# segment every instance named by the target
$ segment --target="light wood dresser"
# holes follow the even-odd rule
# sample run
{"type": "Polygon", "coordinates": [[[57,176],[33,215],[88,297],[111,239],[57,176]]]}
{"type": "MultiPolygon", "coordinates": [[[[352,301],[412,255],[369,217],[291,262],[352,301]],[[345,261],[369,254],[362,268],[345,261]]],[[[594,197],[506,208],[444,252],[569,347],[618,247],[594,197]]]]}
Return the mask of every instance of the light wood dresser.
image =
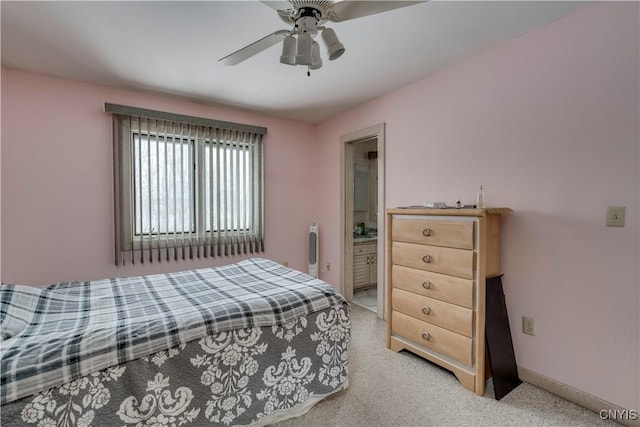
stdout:
{"type": "Polygon", "coordinates": [[[406,349],[453,372],[464,386],[479,395],[484,395],[486,376],[485,320],[486,278],[500,274],[500,252],[501,216],[512,211],[508,208],[464,209],[417,209],[388,209],[386,219],[386,287],[387,347],[395,351],[406,349]]]}

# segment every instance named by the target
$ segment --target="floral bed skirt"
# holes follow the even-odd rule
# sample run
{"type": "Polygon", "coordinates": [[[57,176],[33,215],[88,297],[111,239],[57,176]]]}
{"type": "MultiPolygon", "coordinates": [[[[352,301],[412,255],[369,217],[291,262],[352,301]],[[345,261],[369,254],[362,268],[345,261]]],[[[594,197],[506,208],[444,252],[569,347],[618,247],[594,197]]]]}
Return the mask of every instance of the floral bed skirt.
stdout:
{"type": "Polygon", "coordinates": [[[349,305],[341,304],[282,325],[234,330],[219,333],[88,375],[54,388],[2,405],[0,421],[2,425],[47,427],[52,426],[129,425],[144,426],[263,425],[304,413],[312,403],[346,387],[348,376],[348,346],[350,339],[349,305]]]}

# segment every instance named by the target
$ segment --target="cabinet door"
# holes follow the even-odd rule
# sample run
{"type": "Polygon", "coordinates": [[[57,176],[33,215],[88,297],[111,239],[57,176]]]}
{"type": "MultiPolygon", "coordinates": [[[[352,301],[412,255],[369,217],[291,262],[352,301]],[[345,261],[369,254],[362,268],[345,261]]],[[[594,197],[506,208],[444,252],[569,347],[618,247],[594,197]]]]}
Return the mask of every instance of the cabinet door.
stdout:
{"type": "Polygon", "coordinates": [[[354,256],[353,271],[353,285],[354,289],[368,285],[369,275],[369,267],[368,260],[371,255],[365,254],[358,254],[354,256]]]}
{"type": "Polygon", "coordinates": [[[368,283],[373,285],[377,283],[377,255],[378,254],[374,253],[368,256],[369,263],[368,276],[368,283]]]}

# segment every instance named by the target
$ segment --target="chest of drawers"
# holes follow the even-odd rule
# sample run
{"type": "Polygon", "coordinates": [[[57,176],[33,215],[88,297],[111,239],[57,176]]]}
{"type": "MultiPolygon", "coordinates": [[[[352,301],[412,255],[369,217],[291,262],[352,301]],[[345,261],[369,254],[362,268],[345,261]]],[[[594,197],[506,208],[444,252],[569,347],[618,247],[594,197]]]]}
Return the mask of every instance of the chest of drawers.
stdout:
{"type": "Polygon", "coordinates": [[[395,351],[408,350],[452,371],[463,386],[483,396],[486,380],[485,357],[485,314],[486,278],[500,274],[500,216],[512,211],[507,208],[488,208],[484,209],[391,209],[387,211],[386,223],[386,281],[387,347],[395,351]]]}

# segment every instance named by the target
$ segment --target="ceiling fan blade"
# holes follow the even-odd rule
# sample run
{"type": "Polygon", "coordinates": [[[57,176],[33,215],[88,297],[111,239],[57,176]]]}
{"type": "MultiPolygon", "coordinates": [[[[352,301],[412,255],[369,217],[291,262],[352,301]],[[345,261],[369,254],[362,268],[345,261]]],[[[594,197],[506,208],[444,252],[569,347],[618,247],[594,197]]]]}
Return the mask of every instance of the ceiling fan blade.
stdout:
{"type": "Polygon", "coordinates": [[[265,1],[260,1],[264,4],[273,9],[277,11],[291,9],[293,9],[292,4],[287,1],[281,0],[283,1],[269,1],[263,0],[265,1]]]}
{"type": "Polygon", "coordinates": [[[293,25],[295,22],[294,15],[296,14],[296,10],[290,2],[286,1],[271,1],[263,0],[262,3],[271,8],[277,11],[279,16],[285,23],[293,25]]]}
{"type": "Polygon", "coordinates": [[[341,2],[334,4],[330,13],[330,20],[334,22],[341,22],[392,10],[420,3],[424,3],[426,1],[350,1],[346,0],[341,2]]]}
{"type": "Polygon", "coordinates": [[[226,65],[235,65],[274,45],[283,40],[286,36],[290,34],[290,30],[279,30],[251,44],[242,48],[235,52],[220,59],[219,61],[226,65]]]}

